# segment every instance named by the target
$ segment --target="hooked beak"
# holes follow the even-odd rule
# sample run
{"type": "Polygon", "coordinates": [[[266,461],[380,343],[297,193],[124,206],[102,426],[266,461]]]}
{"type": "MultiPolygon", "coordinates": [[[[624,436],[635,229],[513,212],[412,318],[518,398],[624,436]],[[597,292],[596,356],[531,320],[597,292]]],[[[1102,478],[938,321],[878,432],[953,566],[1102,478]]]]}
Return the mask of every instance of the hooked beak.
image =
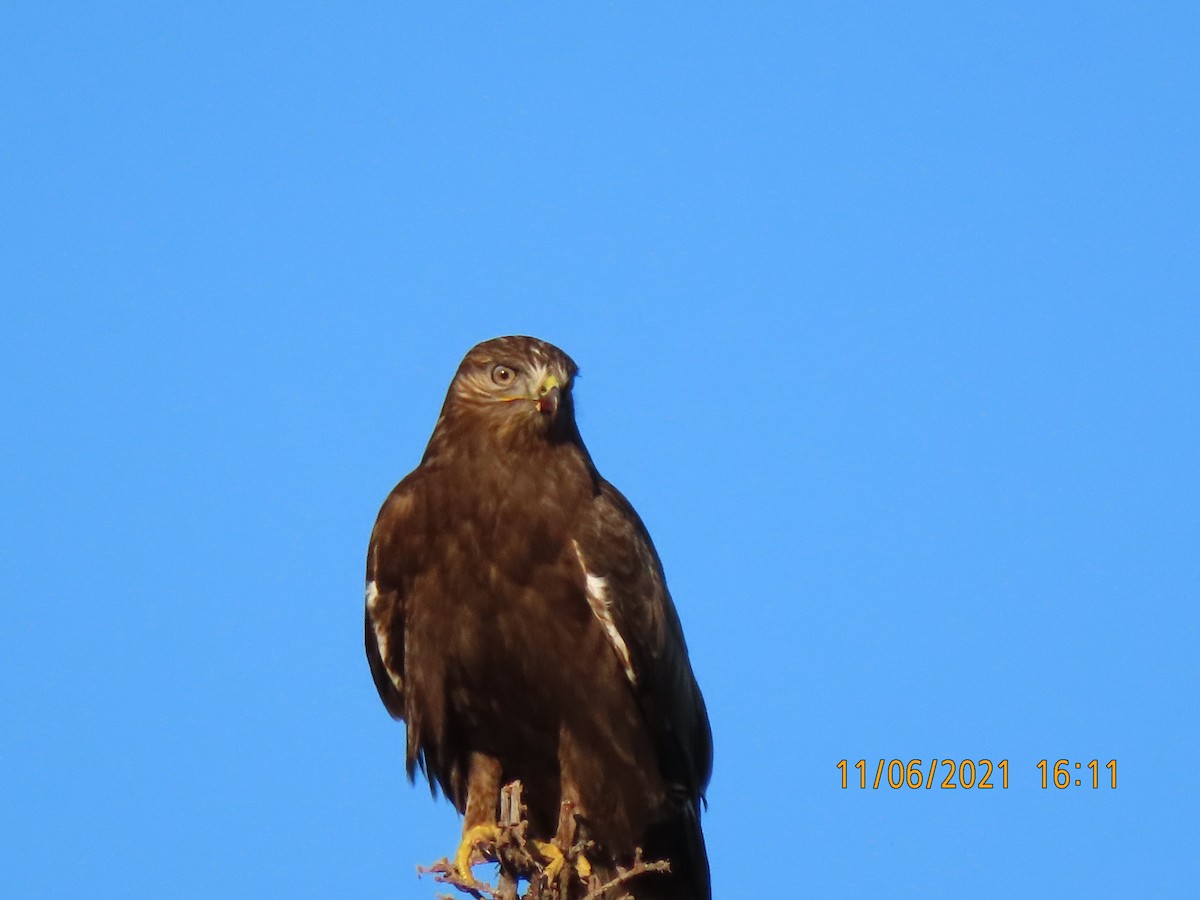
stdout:
{"type": "Polygon", "coordinates": [[[557,379],[554,375],[548,375],[540,385],[538,393],[537,406],[539,413],[550,416],[552,420],[556,416],[561,400],[561,388],[557,379]]]}

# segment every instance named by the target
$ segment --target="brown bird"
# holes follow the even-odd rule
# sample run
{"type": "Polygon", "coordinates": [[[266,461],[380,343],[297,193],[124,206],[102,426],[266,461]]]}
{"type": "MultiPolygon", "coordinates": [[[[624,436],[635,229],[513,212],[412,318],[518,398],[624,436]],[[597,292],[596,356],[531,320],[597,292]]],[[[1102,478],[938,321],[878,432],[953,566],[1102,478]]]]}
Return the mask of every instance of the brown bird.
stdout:
{"type": "Polygon", "coordinates": [[[600,876],[630,862],[640,846],[646,860],[669,860],[670,872],[645,874],[620,886],[638,899],[707,900],[712,893],[699,813],[712,763],[711,729],[659,558],[640,518],[622,494],[599,475],[579,435],[571,392],[578,367],[562,350],[532,337],[512,336],[485,341],[469,351],[456,372],[422,461],[386,498],[371,535],[367,560],[366,651],[376,688],[391,715],[406,722],[408,779],[419,765],[435,792],[438,785],[465,818],[456,864],[467,872],[475,849],[495,838],[500,787],[513,780],[522,780],[531,836],[549,857],[573,834],[595,842],[587,857],[600,876]]]}

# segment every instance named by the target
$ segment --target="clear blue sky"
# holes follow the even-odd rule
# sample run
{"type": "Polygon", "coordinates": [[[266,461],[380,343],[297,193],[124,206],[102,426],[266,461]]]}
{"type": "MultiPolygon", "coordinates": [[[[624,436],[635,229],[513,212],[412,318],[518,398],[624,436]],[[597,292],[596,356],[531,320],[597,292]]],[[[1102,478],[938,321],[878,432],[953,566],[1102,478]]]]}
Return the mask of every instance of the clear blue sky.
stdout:
{"type": "Polygon", "coordinates": [[[1200,14],[1195,3],[355,4],[7,4],[0,11],[0,597],[0,894],[16,897],[434,897],[413,869],[453,849],[459,829],[450,806],[403,780],[403,734],[377,699],[361,649],[362,568],[367,537],[382,497],[419,460],[452,372],[471,344],[500,333],[530,333],[558,343],[580,362],[580,425],[598,466],[639,508],[662,554],[715,728],[716,764],[705,822],[718,900],[774,895],[773,877],[808,896],[1166,896],[1196,889],[1200,415],[1200,14]],[[840,790],[838,759],[1009,759],[1008,790],[840,790]],[[1041,790],[1038,759],[1118,760],[1118,789],[1041,790]]]}

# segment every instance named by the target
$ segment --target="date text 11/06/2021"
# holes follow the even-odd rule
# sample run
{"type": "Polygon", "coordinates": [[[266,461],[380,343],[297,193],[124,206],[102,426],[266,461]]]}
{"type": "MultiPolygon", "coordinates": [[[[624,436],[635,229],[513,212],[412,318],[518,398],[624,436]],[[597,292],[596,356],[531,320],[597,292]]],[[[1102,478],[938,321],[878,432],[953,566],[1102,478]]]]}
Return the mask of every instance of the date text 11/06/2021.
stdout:
{"type": "MultiPolygon", "coordinates": [[[[1009,789],[1009,760],[932,759],[927,767],[922,759],[906,760],[881,758],[872,765],[864,758],[852,763],[845,758],[835,764],[840,774],[840,787],[911,789],[1009,789]]],[[[1041,759],[1036,765],[1041,788],[1064,790],[1071,787],[1096,789],[1117,787],[1117,761],[1113,759],[1103,763],[1097,759],[1082,761],[1041,759]]]]}

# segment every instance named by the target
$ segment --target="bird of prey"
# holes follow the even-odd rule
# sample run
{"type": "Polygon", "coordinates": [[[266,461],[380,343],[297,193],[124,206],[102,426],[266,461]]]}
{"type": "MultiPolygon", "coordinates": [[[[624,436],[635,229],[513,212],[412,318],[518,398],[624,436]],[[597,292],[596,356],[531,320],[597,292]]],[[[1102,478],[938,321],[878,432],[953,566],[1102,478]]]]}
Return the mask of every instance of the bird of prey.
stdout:
{"type": "Polygon", "coordinates": [[[709,900],[711,892],[699,811],[713,762],[711,728],[659,558],[643,523],[625,497],[599,475],[576,428],[572,392],[577,366],[562,350],[538,339],[511,335],[482,342],[468,352],[455,374],[420,465],[397,485],[384,502],[370,538],[367,561],[365,643],[372,676],[386,710],[406,724],[408,778],[419,765],[434,792],[439,787],[465,818],[456,863],[466,874],[476,850],[496,838],[499,789],[511,780],[523,781],[530,836],[549,859],[572,836],[593,842],[578,870],[628,864],[639,847],[647,860],[669,860],[670,872],[644,874],[620,887],[638,899],[709,900]]]}

